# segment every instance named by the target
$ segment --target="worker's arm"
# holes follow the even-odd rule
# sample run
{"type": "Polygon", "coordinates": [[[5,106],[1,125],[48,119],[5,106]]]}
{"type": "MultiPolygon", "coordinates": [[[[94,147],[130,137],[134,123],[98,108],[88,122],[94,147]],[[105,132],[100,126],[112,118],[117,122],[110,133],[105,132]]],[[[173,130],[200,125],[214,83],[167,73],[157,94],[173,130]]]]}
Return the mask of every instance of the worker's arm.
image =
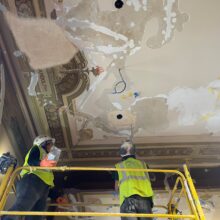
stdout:
{"type": "Polygon", "coordinates": [[[40,151],[38,147],[36,146],[34,147],[33,147],[29,155],[28,164],[30,166],[37,166],[52,167],[56,166],[56,161],[46,159],[48,158],[46,157],[41,160],[40,159],[40,151]]]}
{"type": "Polygon", "coordinates": [[[29,157],[28,162],[29,166],[40,166],[40,151],[38,147],[36,146],[34,147],[33,147],[29,155],[29,157]]]}

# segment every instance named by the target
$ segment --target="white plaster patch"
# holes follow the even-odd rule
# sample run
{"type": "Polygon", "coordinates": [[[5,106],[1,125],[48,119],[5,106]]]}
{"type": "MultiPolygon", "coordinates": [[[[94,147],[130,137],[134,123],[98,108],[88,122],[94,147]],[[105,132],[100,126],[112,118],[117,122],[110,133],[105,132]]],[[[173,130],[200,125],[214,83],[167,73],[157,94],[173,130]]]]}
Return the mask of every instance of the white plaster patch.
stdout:
{"type": "Polygon", "coordinates": [[[31,80],[29,85],[27,89],[28,89],[28,94],[31,96],[35,96],[37,95],[35,89],[37,85],[39,78],[39,74],[35,72],[31,72],[31,80]]]}
{"type": "Polygon", "coordinates": [[[163,94],[160,94],[155,97],[160,98],[162,98],[167,99],[167,95],[163,94]]]}
{"type": "Polygon", "coordinates": [[[94,84],[90,85],[90,89],[88,90],[95,91],[96,87],[100,84],[107,75],[107,72],[105,71],[103,72],[101,72],[103,73],[99,75],[93,83],[94,84]]]}
{"type": "Polygon", "coordinates": [[[131,131],[129,130],[120,130],[118,133],[122,135],[125,135],[129,137],[131,136],[131,131]]]}
{"type": "Polygon", "coordinates": [[[112,45],[104,46],[96,46],[96,47],[99,52],[104,52],[102,53],[108,54],[119,53],[126,50],[128,47],[132,47],[133,45],[129,42],[125,43],[123,46],[117,47],[113,47],[112,45]]]}
{"type": "Polygon", "coordinates": [[[140,11],[142,8],[145,12],[147,10],[148,0],[127,0],[126,2],[128,6],[133,6],[135,11],[140,11]]]}
{"type": "Polygon", "coordinates": [[[210,117],[207,121],[206,128],[207,128],[209,132],[211,132],[215,134],[215,133],[219,133],[220,131],[220,114],[216,115],[212,117],[210,117]]]}
{"type": "Polygon", "coordinates": [[[146,11],[147,9],[148,0],[142,0],[143,6],[143,10],[146,11]]]}
{"type": "Polygon", "coordinates": [[[115,59],[119,58],[118,57],[117,54],[114,54],[113,57],[115,59]]]}
{"type": "Polygon", "coordinates": [[[148,0],[142,0],[143,5],[146,6],[147,6],[148,0]]]}
{"type": "Polygon", "coordinates": [[[81,100],[79,104],[79,109],[83,109],[85,105],[96,89],[96,88],[103,80],[107,75],[107,72],[105,71],[97,77],[96,76],[96,80],[91,84],[88,92],[84,98],[84,99],[81,100]]]}
{"type": "Polygon", "coordinates": [[[130,56],[134,54],[142,48],[140,47],[136,47],[132,49],[129,54],[130,56]]]}
{"type": "Polygon", "coordinates": [[[133,23],[132,21],[130,24],[130,27],[134,27],[135,25],[134,21],[133,23]]]}
{"type": "Polygon", "coordinates": [[[119,110],[122,110],[122,105],[121,104],[117,102],[114,102],[112,103],[114,107],[115,107],[119,110]]]}
{"type": "Polygon", "coordinates": [[[166,23],[166,29],[162,31],[162,33],[164,36],[164,41],[166,41],[162,43],[164,43],[170,39],[171,37],[173,27],[174,29],[174,24],[173,26],[172,21],[175,22],[176,13],[172,12],[173,4],[174,4],[176,0],[167,0],[167,3],[164,8],[166,16],[164,19],[164,20],[166,23]]]}
{"type": "Polygon", "coordinates": [[[212,82],[207,86],[210,88],[216,89],[220,89],[220,80],[216,80],[212,82]]]}
{"type": "MultiPolygon", "coordinates": [[[[127,5],[129,6],[133,6],[135,11],[139,11],[143,6],[141,0],[127,0],[127,5]]],[[[147,6],[145,5],[144,5],[145,7],[147,6]]],[[[143,3],[145,3],[144,1],[143,3]]]]}
{"type": "Polygon", "coordinates": [[[196,121],[203,115],[210,114],[210,112],[214,112],[217,99],[217,95],[209,92],[207,88],[203,88],[201,87],[199,88],[194,90],[190,88],[177,88],[171,91],[168,95],[167,103],[168,105],[168,109],[171,110],[175,110],[179,112],[179,116],[178,121],[179,125],[183,125],[187,126],[195,124],[196,121]]]}
{"type": "Polygon", "coordinates": [[[74,37],[70,34],[67,32],[67,35],[72,42],[77,46],[80,48],[83,48],[88,51],[89,49],[90,51],[94,50],[94,44],[93,44],[90,42],[83,40],[80,38],[76,36],[77,37],[74,37]]]}
{"type": "Polygon", "coordinates": [[[116,39],[119,39],[123,41],[127,41],[128,39],[127,37],[121,34],[115,32],[111,30],[110,29],[103,26],[98,25],[92,22],[90,22],[87,20],[80,20],[75,18],[71,18],[66,21],[68,21],[68,25],[72,28],[73,27],[77,27],[82,29],[87,28],[93,29],[93,30],[107,35],[112,37],[116,39]]]}
{"type": "MultiPolygon", "coordinates": [[[[134,46],[134,40],[130,40],[126,42],[123,46],[117,47],[113,47],[111,44],[107,46],[96,46],[97,51],[101,52],[105,54],[111,54],[116,53],[125,52],[127,48],[132,48],[130,49],[134,48],[135,44],[134,46]]],[[[115,55],[116,54],[112,55],[115,56],[115,55]]]]}

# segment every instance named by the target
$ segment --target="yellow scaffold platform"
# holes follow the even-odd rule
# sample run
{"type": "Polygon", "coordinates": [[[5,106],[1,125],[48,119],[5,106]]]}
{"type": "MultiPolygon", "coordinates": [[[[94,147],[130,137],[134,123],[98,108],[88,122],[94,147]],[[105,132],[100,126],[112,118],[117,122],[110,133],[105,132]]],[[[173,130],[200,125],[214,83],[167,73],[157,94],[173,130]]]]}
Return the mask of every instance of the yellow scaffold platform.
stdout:
{"type": "MultiPolygon", "coordinates": [[[[205,220],[204,212],[203,211],[193,182],[190,174],[186,165],[183,165],[184,170],[184,174],[179,171],[175,170],[159,169],[124,169],[108,168],[86,167],[46,167],[19,167],[14,170],[13,166],[9,168],[6,173],[0,186],[0,216],[6,215],[23,216],[27,215],[44,216],[82,216],[101,217],[105,216],[112,217],[142,217],[161,218],[173,220],[176,219],[186,219],[205,220]],[[95,212],[71,212],[67,211],[59,212],[51,212],[15,211],[5,211],[5,205],[9,194],[14,188],[14,183],[15,179],[19,176],[20,171],[25,168],[31,171],[38,169],[47,169],[51,170],[64,172],[65,171],[118,171],[142,171],[150,173],[164,173],[175,174],[178,176],[170,196],[167,207],[163,207],[166,209],[166,214],[162,213],[162,214],[155,213],[151,214],[141,214],[119,213],[95,212]],[[182,197],[185,197],[187,202],[190,214],[185,215],[178,213],[178,208],[179,202],[182,197]],[[174,199],[174,197],[178,192],[178,200],[174,199]]],[[[86,205],[81,203],[76,205],[80,206],[86,205]]]]}

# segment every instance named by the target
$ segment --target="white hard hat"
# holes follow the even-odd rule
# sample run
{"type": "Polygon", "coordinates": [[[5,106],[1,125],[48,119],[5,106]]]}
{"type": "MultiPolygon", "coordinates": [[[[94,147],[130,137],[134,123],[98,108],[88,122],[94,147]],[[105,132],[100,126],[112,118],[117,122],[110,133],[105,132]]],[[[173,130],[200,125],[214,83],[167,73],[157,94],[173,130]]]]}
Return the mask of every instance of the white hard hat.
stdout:
{"type": "Polygon", "coordinates": [[[35,145],[39,146],[43,144],[45,142],[50,141],[54,144],[55,143],[55,139],[48,136],[42,135],[37,136],[34,140],[33,145],[35,145]]]}
{"type": "Polygon", "coordinates": [[[132,142],[128,141],[125,141],[120,147],[120,156],[122,157],[130,155],[135,155],[136,151],[135,153],[135,147],[132,142]]]}

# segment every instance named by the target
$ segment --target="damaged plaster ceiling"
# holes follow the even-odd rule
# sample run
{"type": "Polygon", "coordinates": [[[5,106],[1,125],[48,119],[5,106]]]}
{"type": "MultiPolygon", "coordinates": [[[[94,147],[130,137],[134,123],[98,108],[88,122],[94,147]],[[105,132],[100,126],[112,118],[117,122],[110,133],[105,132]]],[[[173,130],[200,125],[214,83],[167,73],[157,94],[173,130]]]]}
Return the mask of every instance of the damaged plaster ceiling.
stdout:
{"type": "Polygon", "coordinates": [[[47,19],[31,19],[21,18],[13,15],[12,13],[6,12],[5,16],[14,36],[15,36],[16,42],[21,51],[29,58],[29,62],[30,66],[34,69],[43,69],[64,64],[70,61],[77,52],[77,49],[74,44],[70,43],[66,38],[64,33],[62,29],[58,26],[51,20],[47,19]],[[42,38],[43,36],[43,40],[38,40],[42,38]],[[56,52],[59,51],[59,53],[56,52]]]}
{"type": "MultiPolygon", "coordinates": [[[[218,22],[220,18],[216,9],[220,6],[218,1],[214,1],[212,5],[204,1],[126,1],[125,7],[117,11],[99,6],[98,2],[82,2],[67,10],[66,14],[60,18],[71,30],[72,36],[90,44],[85,50],[88,60],[92,59],[93,63],[104,66],[107,72],[98,78],[91,77],[91,88],[76,100],[77,111],[93,116],[94,120],[98,119],[105,123],[99,123],[99,131],[128,136],[133,134],[137,137],[141,136],[207,134],[218,135],[220,131],[219,98],[219,91],[220,87],[218,57],[220,47],[219,38],[220,32],[218,28],[218,22]],[[129,43],[133,42],[133,46],[123,46],[123,36],[129,43]],[[168,21],[172,23],[170,33],[168,21]],[[88,47],[91,52],[87,53],[88,47]],[[198,10],[199,5],[203,6],[198,10]],[[87,9],[82,13],[82,9],[87,9]]],[[[91,128],[94,124],[87,123],[91,128]]]]}
{"type": "MultiPolygon", "coordinates": [[[[53,8],[56,12],[56,24],[61,27],[68,42],[78,47],[80,51],[71,62],[62,66],[54,67],[51,72],[38,68],[25,76],[29,83],[28,90],[30,95],[34,97],[39,105],[40,112],[44,111],[47,121],[60,120],[59,124],[54,125],[56,129],[60,126],[66,143],[75,145],[81,141],[87,140],[104,139],[108,137],[134,137],[177,135],[205,134],[220,135],[220,74],[219,69],[220,42],[219,15],[220,2],[216,0],[210,2],[203,0],[126,0],[122,9],[114,9],[114,0],[69,0],[57,1],[45,1],[45,6],[50,13],[53,8]],[[94,69],[98,66],[105,70],[94,74],[94,69]],[[70,136],[64,133],[68,126],[70,136]]],[[[42,129],[46,130],[52,126],[48,125],[42,129]]]]}

